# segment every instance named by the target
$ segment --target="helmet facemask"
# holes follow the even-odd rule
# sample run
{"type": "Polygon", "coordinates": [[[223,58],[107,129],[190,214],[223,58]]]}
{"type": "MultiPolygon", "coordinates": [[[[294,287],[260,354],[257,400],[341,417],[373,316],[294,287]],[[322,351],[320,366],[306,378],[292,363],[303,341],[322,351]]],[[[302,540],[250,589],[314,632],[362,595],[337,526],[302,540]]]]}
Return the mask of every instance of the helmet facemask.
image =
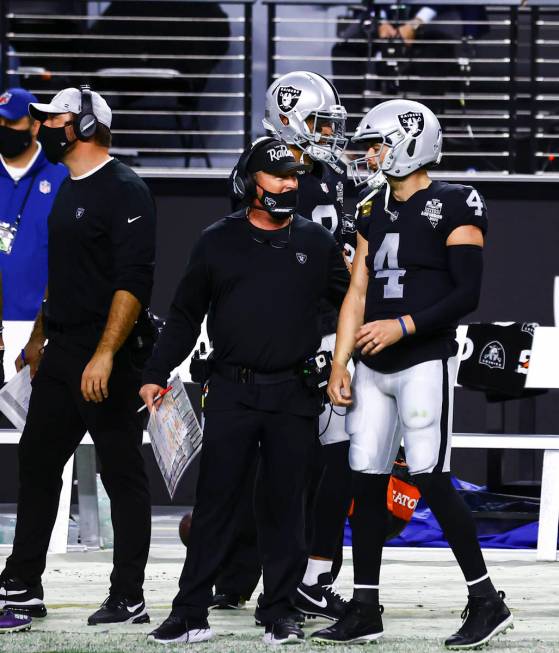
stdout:
{"type": "Polygon", "coordinates": [[[309,115],[301,124],[301,133],[297,133],[295,137],[295,144],[312,159],[331,164],[337,164],[348,144],[348,140],[345,135],[345,128],[347,113],[344,107],[340,105],[333,105],[329,111],[316,111],[309,115]],[[326,126],[332,133],[324,135],[322,131],[326,126]],[[309,117],[312,121],[312,126],[309,127],[309,117]]]}

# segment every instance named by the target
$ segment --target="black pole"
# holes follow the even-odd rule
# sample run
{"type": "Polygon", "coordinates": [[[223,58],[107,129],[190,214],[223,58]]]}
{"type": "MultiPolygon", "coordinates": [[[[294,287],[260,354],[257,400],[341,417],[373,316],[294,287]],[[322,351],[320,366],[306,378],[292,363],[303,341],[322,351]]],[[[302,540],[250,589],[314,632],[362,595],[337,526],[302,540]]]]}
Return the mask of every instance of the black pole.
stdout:
{"type": "Polygon", "coordinates": [[[244,70],[243,87],[244,99],[243,103],[244,111],[243,123],[244,137],[244,142],[243,147],[246,148],[252,141],[251,135],[252,129],[252,28],[252,4],[244,3],[244,70]]]}
{"type": "Polygon", "coordinates": [[[276,31],[276,7],[275,3],[270,3],[268,6],[267,16],[268,38],[267,67],[267,88],[271,85],[274,79],[275,67],[276,41],[275,43],[276,31]]]}
{"type": "Polygon", "coordinates": [[[537,104],[536,100],[537,88],[537,82],[536,82],[538,66],[536,59],[538,55],[538,48],[536,41],[539,36],[539,30],[538,21],[540,16],[539,9],[536,5],[530,8],[531,14],[530,62],[530,95],[529,140],[529,169],[531,174],[535,174],[537,169],[535,153],[536,153],[536,144],[537,122],[536,118],[537,104]]]}
{"type": "Polygon", "coordinates": [[[8,25],[8,20],[7,16],[8,12],[8,0],[0,0],[0,49],[1,75],[0,79],[1,85],[0,92],[6,89],[8,85],[8,77],[7,73],[8,67],[8,41],[7,37],[8,25]]]}
{"type": "Polygon", "coordinates": [[[509,54],[510,58],[509,71],[510,82],[509,86],[510,92],[510,100],[509,105],[510,109],[509,122],[509,135],[508,144],[509,148],[508,163],[508,171],[511,175],[515,172],[516,164],[516,138],[517,116],[518,94],[518,82],[517,78],[518,72],[518,7],[510,6],[510,28],[509,32],[510,42],[509,54]]]}

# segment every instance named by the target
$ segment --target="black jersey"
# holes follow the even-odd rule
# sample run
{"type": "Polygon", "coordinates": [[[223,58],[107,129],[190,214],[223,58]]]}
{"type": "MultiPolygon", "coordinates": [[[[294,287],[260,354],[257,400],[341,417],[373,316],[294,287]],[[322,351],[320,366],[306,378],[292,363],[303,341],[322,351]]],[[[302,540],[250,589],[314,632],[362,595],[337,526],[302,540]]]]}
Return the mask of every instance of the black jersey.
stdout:
{"type": "MultiPolygon", "coordinates": [[[[310,172],[300,175],[298,193],[297,213],[307,219],[320,224],[333,234],[340,247],[352,261],[355,252],[357,232],[353,216],[344,214],[344,187],[347,180],[347,172],[345,166],[338,166],[334,169],[326,163],[315,161],[310,172]]],[[[326,335],[335,332],[337,323],[337,312],[324,301],[321,307],[321,334],[326,335]]]]}
{"type": "Polygon", "coordinates": [[[345,168],[336,166],[336,171],[330,165],[320,162],[314,162],[312,170],[299,177],[299,185],[297,211],[301,216],[320,224],[332,233],[341,247],[346,249],[352,260],[356,245],[356,229],[353,216],[344,214],[344,188],[347,181],[347,172],[345,168]]]}
{"type": "MultiPolygon", "coordinates": [[[[461,225],[475,225],[485,234],[487,230],[487,218],[485,202],[476,189],[469,186],[433,181],[429,187],[418,191],[405,202],[400,202],[391,197],[388,206],[393,215],[384,210],[384,192],[362,206],[357,222],[359,233],[370,243],[366,262],[369,273],[364,322],[393,318],[418,312],[441,301],[454,287],[448,268],[446,240],[452,231],[461,225]]],[[[398,371],[425,361],[454,356],[457,350],[455,335],[456,324],[451,323],[432,332],[417,334],[404,339],[373,356],[364,357],[364,362],[370,367],[382,372],[398,371]]]]}

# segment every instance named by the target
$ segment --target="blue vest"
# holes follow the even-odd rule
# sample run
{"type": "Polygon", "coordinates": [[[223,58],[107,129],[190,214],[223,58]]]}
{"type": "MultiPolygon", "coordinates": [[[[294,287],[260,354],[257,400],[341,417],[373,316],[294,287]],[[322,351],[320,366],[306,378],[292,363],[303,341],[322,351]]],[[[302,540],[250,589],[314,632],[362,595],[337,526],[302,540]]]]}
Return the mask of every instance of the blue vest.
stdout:
{"type": "Polygon", "coordinates": [[[3,320],[34,320],[39,310],[47,284],[48,240],[48,217],[58,190],[68,173],[66,168],[60,164],[55,165],[48,162],[42,150],[30,170],[19,181],[14,182],[0,160],[0,222],[14,224],[23,204],[28,190],[29,192],[12,250],[8,256],[0,251],[0,268],[2,272],[3,320]]]}

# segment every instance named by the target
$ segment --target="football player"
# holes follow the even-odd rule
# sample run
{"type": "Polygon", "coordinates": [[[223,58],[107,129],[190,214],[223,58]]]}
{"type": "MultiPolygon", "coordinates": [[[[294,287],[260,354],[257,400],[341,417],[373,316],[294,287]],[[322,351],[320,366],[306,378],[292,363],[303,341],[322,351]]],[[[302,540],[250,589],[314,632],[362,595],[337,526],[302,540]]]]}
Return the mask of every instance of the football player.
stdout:
{"type": "Polygon", "coordinates": [[[400,441],[404,440],[407,462],[417,486],[441,526],[464,575],[469,593],[462,627],[444,642],[448,648],[477,648],[512,625],[512,617],[504,601],[504,594],[493,587],[477,540],[475,523],[469,510],[451,483],[450,470],[453,394],[457,365],[456,323],[477,307],[482,279],[482,250],[487,226],[486,203],[474,187],[431,180],[427,169],[441,159],[442,133],[438,119],[428,107],[409,100],[392,100],[379,104],[362,119],[352,140],[365,146],[366,155],[352,162],[354,177],[367,183],[364,195],[359,203],[358,239],[351,284],[340,313],[333,367],[327,392],[335,405],[350,408],[346,419],[354,493],[353,536],[354,596],[344,617],[335,624],[314,634],[313,639],[334,644],[374,640],[383,635],[382,608],[379,604],[379,577],[386,526],[386,488],[400,441]],[[352,383],[347,366],[355,349],[360,354],[352,383]],[[380,201],[371,201],[386,180],[380,201]]]}
{"type": "MultiPolygon", "coordinates": [[[[297,211],[301,216],[320,224],[333,233],[343,250],[346,262],[350,270],[357,242],[355,222],[352,215],[344,214],[344,187],[347,180],[347,169],[341,158],[347,144],[345,133],[346,111],[333,84],[320,74],[306,71],[294,71],[281,76],[268,88],[263,126],[275,136],[287,144],[297,160],[312,164],[311,171],[300,175],[297,211]]],[[[348,460],[349,438],[345,430],[345,410],[328,405],[319,420],[321,451],[317,451],[317,465],[311,481],[309,507],[309,555],[304,576],[295,596],[295,606],[303,614],[337,620],[345,613],[347,602],[331,587],[334,580],[333,563],[340,544],[351,498],[351,477],[348,460]]],[[[325,303],[322,308],[321,321],[323,339],[321,349],[334,352],[337,312],[325,303]]]]}

